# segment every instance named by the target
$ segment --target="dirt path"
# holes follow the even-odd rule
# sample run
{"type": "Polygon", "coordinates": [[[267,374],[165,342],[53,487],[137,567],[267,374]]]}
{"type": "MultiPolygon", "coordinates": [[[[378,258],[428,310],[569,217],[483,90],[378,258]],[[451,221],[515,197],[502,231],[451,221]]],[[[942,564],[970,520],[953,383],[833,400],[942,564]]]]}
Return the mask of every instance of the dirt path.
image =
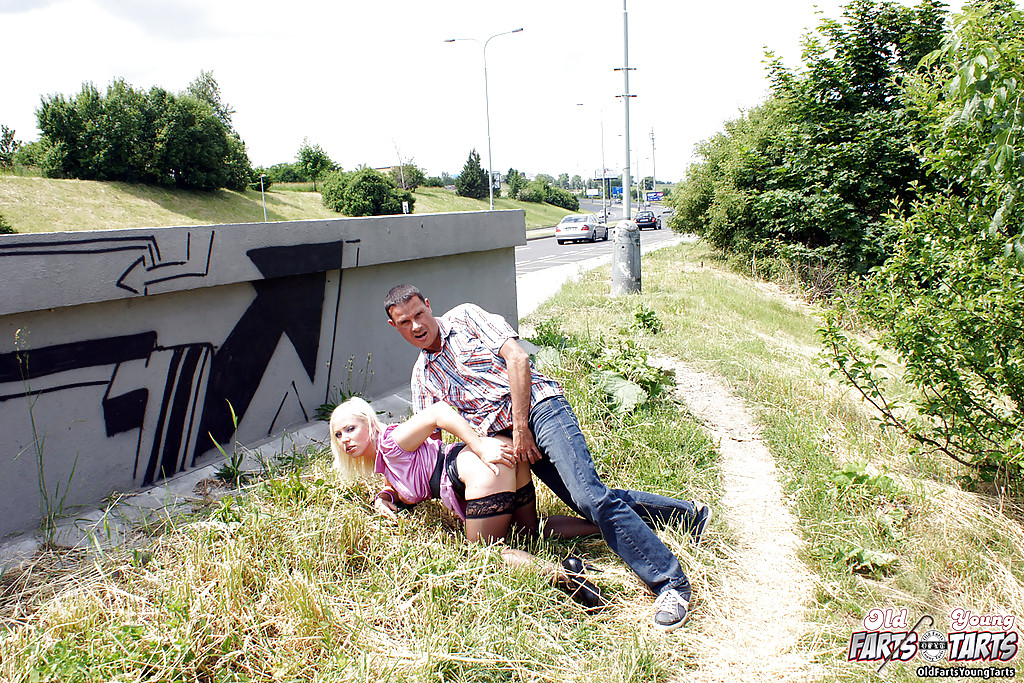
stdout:
{"type": "Polygon", "coordinates": [[[814,679],[823,671],[812,662],[813,650],[806,641],[813,628],[803,617],[811,601],[815,577],[796,556],[799,543],[794,518],[785,502],[771,455],[760,436],[758,426],[742,400],[733,395],[719,378],[672,359],[660,358],[654,362],[676,371],[678,394],[692,413],[701,420],[721,452],[722,500],[717,514],[725,520],[737,540],[726,563],[720,565],[717,580],[709,595],[701,596],[700,614],[686,636],[695,639],[694,649],[701,652],[697,671],[687,670],[686,681],[790,681],[814,679]]]}

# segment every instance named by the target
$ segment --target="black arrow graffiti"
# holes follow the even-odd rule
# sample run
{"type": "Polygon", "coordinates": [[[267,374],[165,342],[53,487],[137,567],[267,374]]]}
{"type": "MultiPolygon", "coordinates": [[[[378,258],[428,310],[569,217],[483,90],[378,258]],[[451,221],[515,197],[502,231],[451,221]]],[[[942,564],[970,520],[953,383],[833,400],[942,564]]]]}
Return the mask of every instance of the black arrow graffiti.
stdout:
{"type": "Polygon", "coordinates": [[[236,429],[231,414],[232,408],[240,421],[255,396],[282,336],[289,338],[311,382],[315,378],[327,271],[340,268],[342,242],[325,243],[249,250],[247,255],[267,279],[252,283],[257,295],[213,357],[200,427],[200,438],[192,459],[214,447],[214,441],[223,445],[227,443],[236,429]]]}

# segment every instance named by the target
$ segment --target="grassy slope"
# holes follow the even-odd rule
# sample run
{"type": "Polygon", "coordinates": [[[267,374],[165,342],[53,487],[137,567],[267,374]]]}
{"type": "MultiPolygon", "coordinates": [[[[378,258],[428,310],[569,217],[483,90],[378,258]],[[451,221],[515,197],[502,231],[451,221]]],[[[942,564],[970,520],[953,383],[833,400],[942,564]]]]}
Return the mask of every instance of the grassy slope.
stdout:
{"type": "MultiPolygon", "coordinates": [[[[662,637],[646,626],[652,599],[599,539],[538,544],[534,551],[554,561],[574,551],[605,570],[595,578],[609,592],[614,605],[601,615],[586,615],[533,572],[505,568],[492,551],[466,546],[435,505],[422,505],[396,524],[372,515],[365,487],[340,483],[329,469],[329,453],[319,453],[299,471],[253,486],[244,499],[215,505],[197,521],[179,519],[163,537],[153,525],[153,548],[93,557],[55,550],[41,555],[35,571],[6,575],[0,621],[11,629],[0,643],[0,679],[16,681],[205,680],[585,681],[589,683],[681,680],[696,655],[704,610],[713,609],[715,591],[727,589],[729,529],[718,519],[701,548],[695,550],[677,528],[661,532],[695,583],[695,610],[689,625],[677,635],[662,637]]],[[[642,301],[666,324],[663,333],[641,337],[644,346],[721,374],[759,416],[805,540],[803,559],[821,578],[811,615],[818,627],[807,647],[820,653],[829,680],[878,680],[871,666],[845,662],[845,645],[869,608],[907,606],[914,617],[930,612],[940,630],[948,629],[949,607],[960,605],[984,614],[1024,614],[1021,527],[990,501],[955,489],[952,469],[908,453],[907,444],[878,427],[832,383],[814,359],[819,349],[813,313],[729,272],[704,248],[684,245],[644,257],[644,293],[634,297],[608,298],[609,268],[603,267],[564,287],[531,321],[554,320],[570,331],[595,338],[640,337],[631,325],[636,304],[642,301]],[[895,492],[868,485],[840,486],[830,479],[839,465],[856,459],[887,470],[900,482],[895,492]],[[838,551],[848,543],[896,555],[893,569],[870,578],[853,573],[838,551]]],[[[719,486],[713,448],[693,422],[672,405],[622,420],[607,417],[576,366],[545,366],[565,384],[604,477],[614,484],[717,500],[719,486]]],[[[887,681],[916,681],[911,664],[889,667],[887,681]]],[[[542,510],[560,510],[542,485],[538,490],[542,510]]]]}
{"type": "MultiPolygon", "coordinates": [[[[50,179],[2,175],[0,179],[0,212],[18,232],[26,233],[186,225],[258,222],[264,219],[260,193],[252,191],[238,192],[223,190],[212,192],[194,192],[124,183],[50,179]]],[[[266,193],[267,218],[272,221],[334,218],[340,215],[323,207],[318,193],[272,190],[266,193]]],[[[488,201],[466,199],[440,188],[423,188],[416,193],[415,213],[424,213],[487,210],[488,201]]],[[[529,204],[502,198],[495,201],[495,209],[524,208],[528,228],[553,225],[567,212],[554,206],[529,204]]]]}
{"type": "MultiPolygon", "coordinates": [[[[532,322],[555,320],[574,333],[607,334],[629,320],[629,307],[639,299],[656,311],[666,330],[645,342],[650,351],[672,356],[719,375],[748,402],[762,424],[764,438],[780,470],[780,477],[804,538],[803,558],[821,580],[811,610],[817,623],[807,647],[820,653],[831,681],[875,680],[872,666],[846,663],[844,654],[852,631],[863,630],[862,619],[871,607],[908,607],[913,620],[925,613],[934,616],[936,629],[948,631],[950,610],[958,605],[979,614],[1019,614],[1024,612],[1024,568],[1018,558],[1024,538],[1020,502],[962,491],[955,483],[959,470],[949,460],[914,452],[902,436],[879,428],[870,412],[835,383],[819,363],[818,318],[810,308],[788,300],[772,288],[730,273],[717,255],[701,246],[683,246],[644,257],[643,294],[632,302],[593,295],[609,289],[609,271],[605,267],[565,287],[533,316],[532,322]],[[853,572],[845,555],[859,549],[884,554],[893,564],[875,571],[853,572]],[[846,463],[863,463],[871,478],[859,484],[841,485],[832,479],[846,463]],[[886,473],[896,483],[892,488],[876,475],[886,473]]],[[[686,564],[700,591],[720,583],[721,568],[703,556],[703,567],[686,564]]],[[[886,674],[890,681],[915,681],[914,666],[899,664],[886,674]]],[[[698,614],[689,628],[700,628],[698,614]]]]}

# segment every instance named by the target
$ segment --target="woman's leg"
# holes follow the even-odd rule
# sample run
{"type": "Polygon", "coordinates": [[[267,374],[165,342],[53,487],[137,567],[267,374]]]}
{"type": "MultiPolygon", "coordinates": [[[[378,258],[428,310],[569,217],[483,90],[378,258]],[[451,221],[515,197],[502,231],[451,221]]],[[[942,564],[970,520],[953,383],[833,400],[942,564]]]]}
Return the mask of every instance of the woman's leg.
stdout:
{"type": "Polygon", "coordinates": [[[545,519],[543,530],[543,538],[568,539],[601,534],[601,530],[598,526],[579,517],[562,515],[552,515],[545,519]]]}
{"type": "MultiPolygon", "coordinates": [[[[528,466],[518,464],[514,470],[499,465],[499,475],[495,474],[482,463],[476,455],[464,448],[456,457],[458,473],[466,488],[466,536],[468,541],[490,543],[502,540],[508,533],[513,522],[535,535],[538,525],[535,496],[528,466]]],[[[572,571],[563,564],[558,565],[545,561],[519,549],[503,547],[501,553],[503,560],[512,566],[534,566],[551,578],[553,583],[567,592],[575,600],[590,610],[604,606],[605,601],[600,589],[578,572],[572,571]]]]}
{"type": "Polygon", "coordinates": [[[502,466],[498,466],[499,474],[495,475],[472,451],[464,448],[457,456],[456,463],[459,475],[466,487],[466,536],[468,541],[490,543],[502,540],[508,533],[512,518],[516,480],[516,471],[502,466]]]}

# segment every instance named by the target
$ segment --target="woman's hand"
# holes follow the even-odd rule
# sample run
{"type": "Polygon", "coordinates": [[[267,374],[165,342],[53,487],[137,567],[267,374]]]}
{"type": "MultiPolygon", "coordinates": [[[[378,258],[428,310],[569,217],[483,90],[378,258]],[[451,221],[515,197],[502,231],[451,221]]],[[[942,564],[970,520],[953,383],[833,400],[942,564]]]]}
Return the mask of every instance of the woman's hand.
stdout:
{"type": "Polygon", "coordinates": [[[397,519],[397,508],[394,503],[394,493],[388,490],[378,493],[373,502],[373,507],[378,513],[392,519],[397,519]]]}
{"type": "Polygon", "coordinates": [[[513,449],[507,440],[490,437],[481,437],[478,444],[474,444],[473,451],[478,457],[495,475],[499,475],[498,464],[512,469],[516,467],[516,460],[513,449]]]}

